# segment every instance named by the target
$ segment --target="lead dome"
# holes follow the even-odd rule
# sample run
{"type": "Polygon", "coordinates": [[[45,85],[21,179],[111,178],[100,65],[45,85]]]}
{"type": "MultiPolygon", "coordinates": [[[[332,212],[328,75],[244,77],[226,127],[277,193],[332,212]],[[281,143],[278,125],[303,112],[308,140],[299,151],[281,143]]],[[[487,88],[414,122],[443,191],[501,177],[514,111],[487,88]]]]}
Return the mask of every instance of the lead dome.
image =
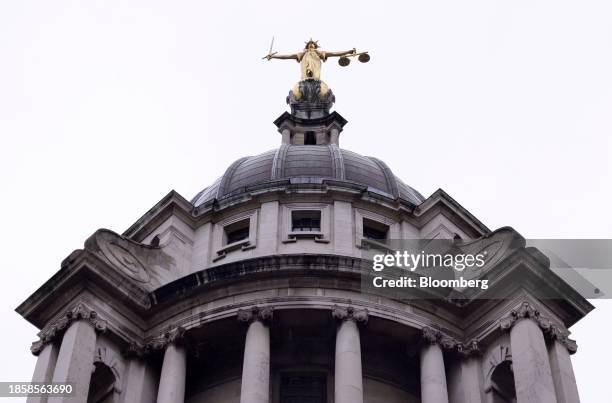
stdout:
{"type": "Polygon", "coordinates": [[[415,205],[420,204],[424,199],[420,193],[400,180],[383,161],[373,157],[367,157],[354,152],[342,149],[332,144],[324,145],[284,145],[279,148],[254,156],[245,157],[237,160],[229,166],[221,178],[200,192],[192,199],[192,203],[197,207],[213,199],[219,199],[247,192],[252,189],[267,185],[277,185],[284,182],[289,184],[302,183],[322,184],[331,181],[348,186],[357,186],[367,191],[393,199],[405,201],[415,205]]]}

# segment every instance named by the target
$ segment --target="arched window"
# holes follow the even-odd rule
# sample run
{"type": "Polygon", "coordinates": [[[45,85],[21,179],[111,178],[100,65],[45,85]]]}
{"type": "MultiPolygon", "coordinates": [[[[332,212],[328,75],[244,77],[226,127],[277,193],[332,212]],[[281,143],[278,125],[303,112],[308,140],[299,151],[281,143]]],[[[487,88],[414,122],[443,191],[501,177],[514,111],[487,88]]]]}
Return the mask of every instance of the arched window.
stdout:
{"type": "Polygon", "coordinates": [[[87,401],[87,403],[116,403],[115,396],[116,389],[115,386],[116,379],[114,374],[110,367],[101,362],[96,362],[94,365],[95,369],[92,374],[87,401]]]}
{"type": "Polygon", "coordinates": [[[491,375],[490,382],[490,392],[493,396],[492,403],[516,403],[516,393],[512,365],[512,361],[506,360],[497,365],[491,375]]]}

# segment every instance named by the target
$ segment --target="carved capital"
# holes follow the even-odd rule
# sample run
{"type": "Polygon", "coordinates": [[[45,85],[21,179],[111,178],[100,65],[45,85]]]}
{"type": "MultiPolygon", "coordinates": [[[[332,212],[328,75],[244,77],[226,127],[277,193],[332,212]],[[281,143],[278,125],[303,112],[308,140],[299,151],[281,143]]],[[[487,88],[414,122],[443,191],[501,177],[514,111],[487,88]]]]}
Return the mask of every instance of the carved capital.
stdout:
{"type": "Polygon", "coordinates": [[[96,312],[87,308],[84,304],[80,303],[68,310],[59,318],[55,321],[50,323],[41,330],[38,334],[39,340],[32,343],[31,350],[32,354],[37,355],[41,352],[45,345],[59,339],[72,323],[79,320],[84,320],[93,326],[96,331],[101,333],[106,332],[108,326],[106,321],[99,318],[96,312]]]}
{"type": "Polygon", "coordinates": [[[466,343],[459,343],[457,346],[457,351],[462,357],[466,358],[472,356],[480,355],[482,353],[478,341],[474,339],[466,343]]]}
{"type": "Polygon", "coordinates": [[[466,343],[458,341],[458,340],[441,332],[440,330],[428,327],[424,327],[422,330],[422,338],[425,343],[431,345],[437,345],[444,350],[457,353],[463,357],[479,354],[480,350],[477,339],[472,340],[466,343]]]}
{"type": "Polygon", "coordinates": [[[344,307],[334,305],[332,309],[332,317],[338,320],[344,321],[345,320],[352,320],[358,323],[366,324],[368,320],[368,313],[367,309],[356,309],[352,306],[344,307]]]}
{"type": "Polygon", "coordinates": [[[537,323],[546,338],[550,340],[556,340],[563,344],[568,350],[572,354],[577,351],[577,345],[575,341],[569,338],[569,331],[553,324],[553,322],[548,318],[541,316],[540,312],[527,302],[523,302],[519,308],[511,311],[510,315],[500,320],[500,328],[503,330],[509,330],[517,322],[522,319],[532,319],[537,323]]]}
{"type": "Polygon", "coordinates": [[[122,351],[123,356],[127,358],[136,358],[141,359],[145,357],[145,356],[149,354],[149,346],[145,344],[145,345],[135,342],[130,342],[128,346],[122,351]]]}
{"type": "Polygon", "coordinates": [[[425,343],[432,345],[436,344],[445,350],[451,351],[457,348],[460,343],[455,339],[442,333],[440,330],[428,327],[424,327],[422,330],[422,337],[425,343]]]}
{"type": "Polygon", "coordinates": [[[569,338],[570,332],[563,328],[557,326],[551,325],[547,331],[545,332],[545,336],[550,340],[559,342],[567,349],[570,354],[573,354],[577,352],[577,344],[575,340],[569,338]]]}
{"type": "Polygon", "coordinates": [[[237,315],[237,319],[241,322],[250,323],[254,321],[268,322],[272,320],[273,316],[273,308],[269,307],[259,307],[255,306],[249,309],[242,309],[238,310],[237,315]]]}
{"type": "Polygon", "coordinates": [[[522,319],[533,319],[540,327],[545,328],[550,326],[550,320],[540,317],[540,312],[536,309],[532,305],[525,301],[521,305],[518,309],[512,310],[508,316],[500,320],[500,326],[502,330],[508,330],[512,328],[516,322],[522,319]]]}
{"type": "Polygon", "coordinates": [[[143,354],[148,354],[151,352],[165,350],[169,344],[173,344],[182,345],[186,343],[185,329],[181,326],[170,328],[165,331],[159,336],[151,340],[145,345],[144,349],[143,354]]]}

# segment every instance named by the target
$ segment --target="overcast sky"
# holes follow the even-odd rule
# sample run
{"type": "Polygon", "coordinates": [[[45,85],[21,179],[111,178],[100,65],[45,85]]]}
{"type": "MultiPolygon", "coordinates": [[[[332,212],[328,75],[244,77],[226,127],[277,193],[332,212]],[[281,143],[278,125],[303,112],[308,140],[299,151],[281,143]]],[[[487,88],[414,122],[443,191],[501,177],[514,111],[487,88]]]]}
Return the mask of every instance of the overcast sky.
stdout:
{"type": "MultiPolygon", "coordinates": [[[[314,1],[304,2],[166,1],[21,1],[0,2],[0,161],[2,270],[4,277],[0,294],[1,351],[0,381],[30,381],[35,361],[28,350],[38,331],[12,310],[61,267],[59,262],[101,226],[121,233],[173,188],[188,199],[217,178],[233,160],[277,147],[281,140],[272,121],[287,109],[284,96],[299,78],[299,65],[293,61],[261,61],[275,35],[274,51],[297,52],[311,36],[326,50],[369,50],[372,62],[341,67],[333,59],[323,66],[322,78],[336,93],[336,110],[349,121],[340,139],[342,147],[385,160],[398,176],[426,196],[441,187],[493,230],[509,224],[527,238],[612,238],[612,220],[610,211],[612,168],[612,3],[608,1],[314,1]]],[[[602,300],[597,309],[571,330],[580,347],[573,361],[583,402],[608,402],[612,303],[602,300]]]]}

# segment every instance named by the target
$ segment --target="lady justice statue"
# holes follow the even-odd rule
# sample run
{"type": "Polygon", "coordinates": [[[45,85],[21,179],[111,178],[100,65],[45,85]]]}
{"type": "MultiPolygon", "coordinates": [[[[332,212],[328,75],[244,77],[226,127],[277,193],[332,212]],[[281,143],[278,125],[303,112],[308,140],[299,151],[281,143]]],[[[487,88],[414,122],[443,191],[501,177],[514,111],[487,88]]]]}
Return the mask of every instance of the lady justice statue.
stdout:
{"type": "Polygon", "coordinates": [[[340,66],[347,66],[351,61],[347,58],[358,56],[360,62],[365,62],[369,61],[369,55],[365,52],[357,53],[355,48],[346,51],[332,52],[328,52],[319,50],[318,42],[311,39],[306,42],[304,50],[298,53],[283,55],[277,54],[276,52],[272,53],[272,45],[269,54],[263,57],[268,60],[275,59],[293,59],[300,63],[301,71],[301,81],[296,84],[292,90],[293,96],[297,99],[301,98],[300,84],[306,81],[314,80],[320,84],[320,90],[319,95],[323,97],[328,94],[329,88],[320,78],[321,70],[321,62],[325,62],[330,57],[340,57],[339,62],[340,66]]]}

